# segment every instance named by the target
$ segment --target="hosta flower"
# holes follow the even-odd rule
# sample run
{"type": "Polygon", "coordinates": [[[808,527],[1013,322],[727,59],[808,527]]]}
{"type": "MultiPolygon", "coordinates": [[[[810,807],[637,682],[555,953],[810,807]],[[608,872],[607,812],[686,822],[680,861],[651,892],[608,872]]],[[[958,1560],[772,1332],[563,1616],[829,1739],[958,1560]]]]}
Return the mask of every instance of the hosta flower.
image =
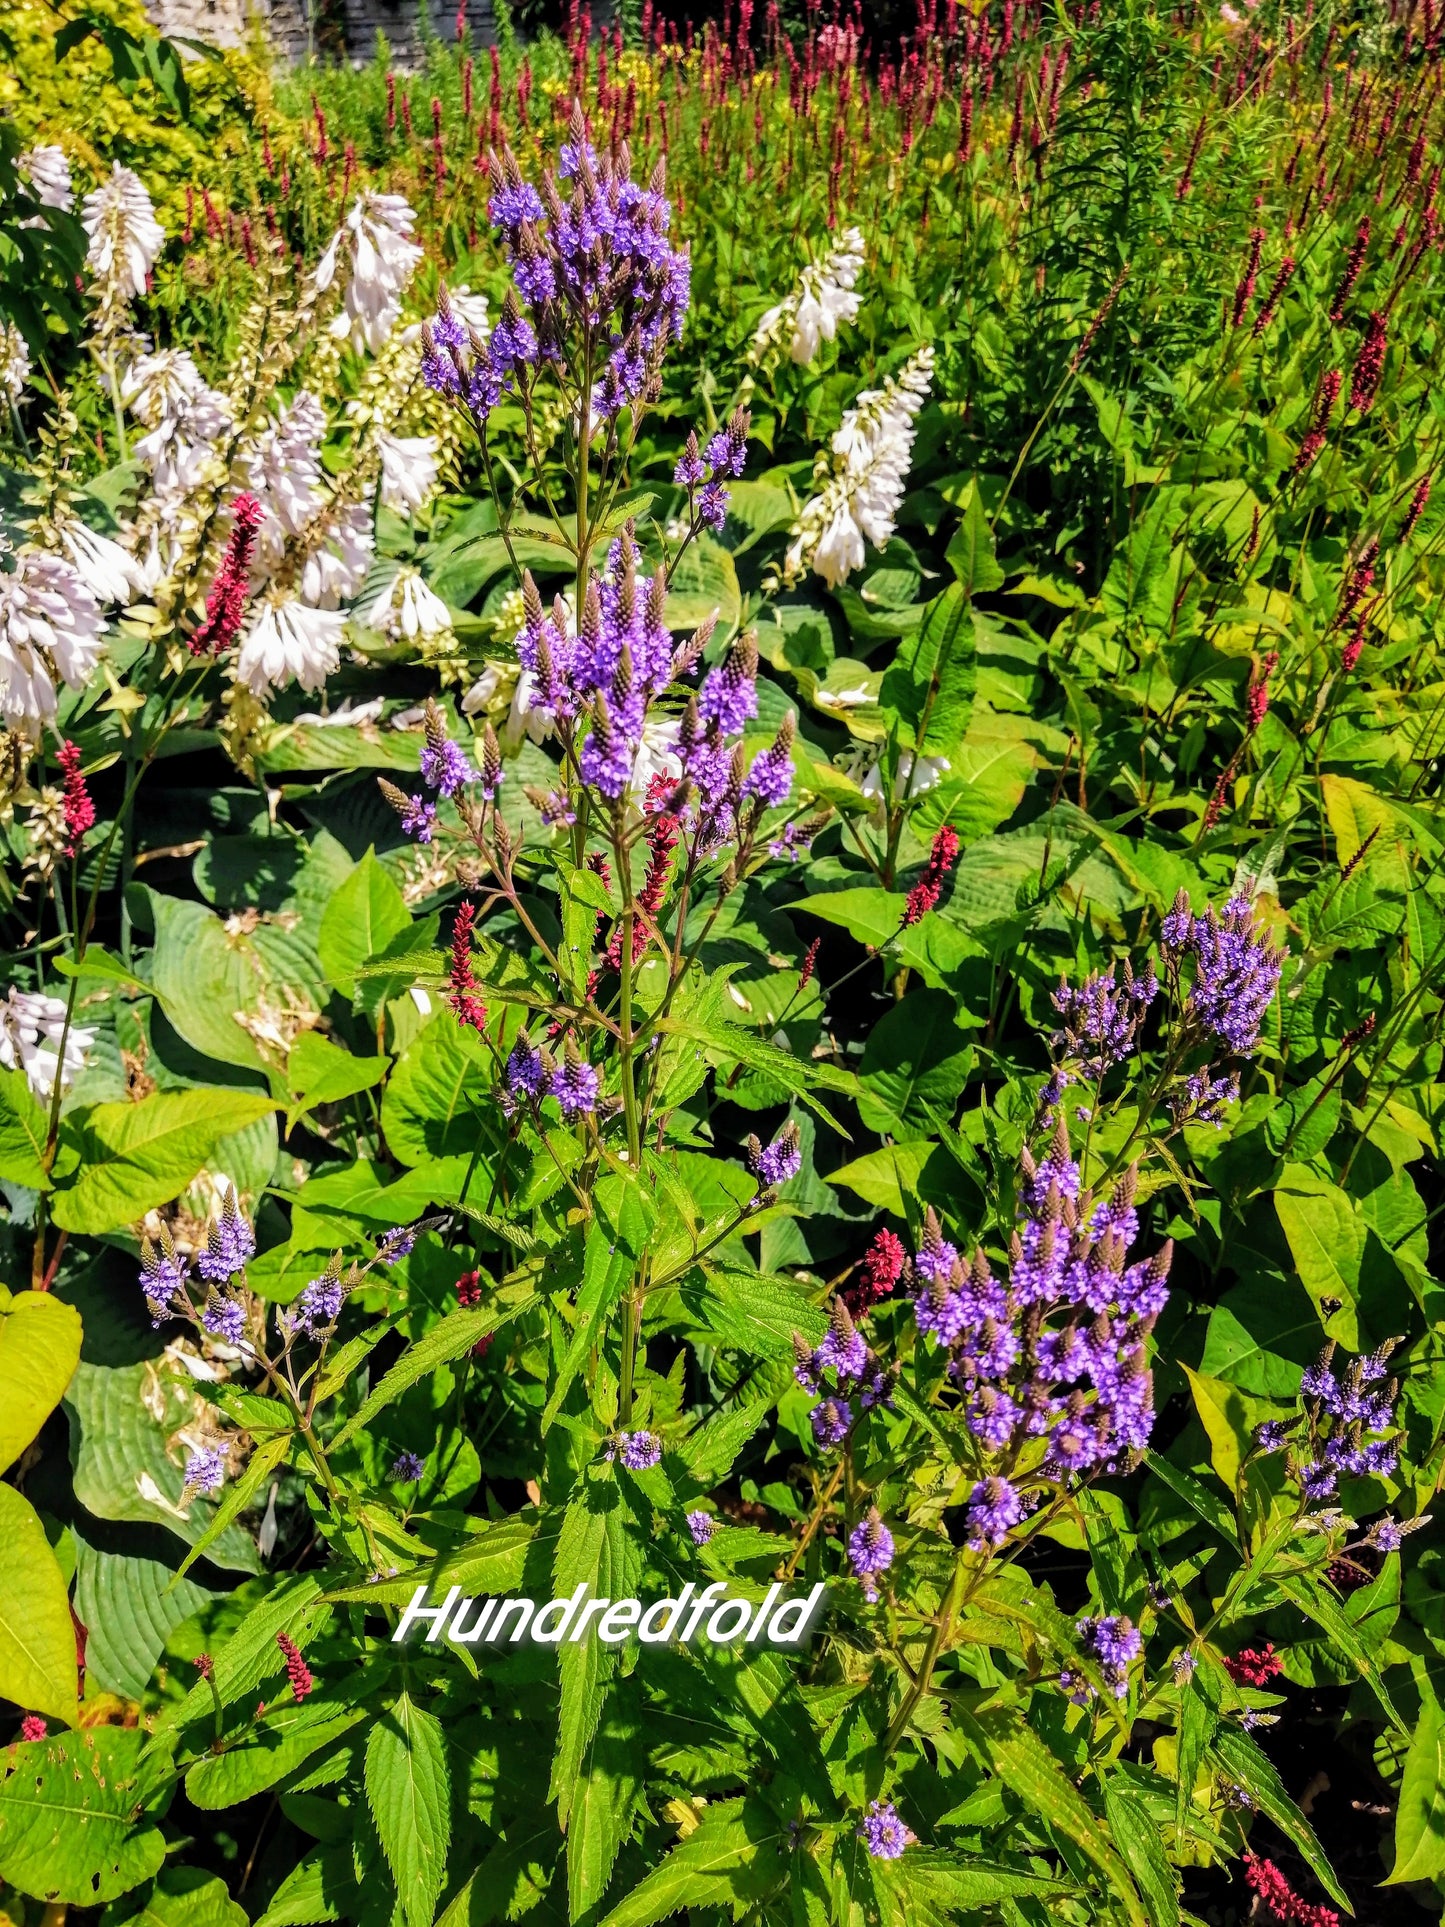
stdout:
{"type": "Polygon", "coordinates": [[[19,402],[31,369],[31,362],[25,338],[14,324],[6,320],[0,320],[0,392],[11,402],[19,402]]]}
{"type": "Polygon", "coordinates": [[[36,202],[43,207],[69,211],[73,203],[74,193],[69,161],[59,146],[41,144],[21,154],[17,162],[17,170],[26,181],[36,202]]]}
{"type": "Polygon", "coordinates": [[[59,547],[101,605],[128,606],[140,588],[140,573],[133,559],[118,542],[93,530],[76,517],[67,515],[61,523],[58,534],[59,547]]]}
{"type": "Polygon", "coordinates": [[[294,680],[307,692],[320,689],[339,664],[339,648],[347,617],[342,612],[314,608],[284,593],[280,598],[267,601],[241,643],[236,665],[236,679],[262,699],[270,689],[282,689],[294,680]]]}
{"type": "Polygon", "coordinates": [[[24,992],[12,986],[0,1008],[0,1068],[23,1071],[37,1099],[47,1103],[53,1095],[58,1075],[61,1089],[67,1089],[84,1065],[97,1033],[95,1029],[72,1023],[66,1033],[66,1002],[40,992],[24,992]],[[63,1061],[60,1054],[62,1035],[65,1039],[63,1061]]]}
{"type": "Polygon", "coordinates": [[[281,560],[286,537],[302,533],[323,501],[320,447],[327,423],[322,404],[302,388],[262,434],[246,461],[248,485],[267,511],[260,538],[263,560],[272,567],[281,560]]]}
{"type": "Polygon", "coordinates": [[[811,362],[822,342],[835,340],[839,323],[855,320],[862,298],[854,289],[864,261],[863,237],[856,227],[845,230],[823,261],[804,267],[795,291],[760,318],[749,359],[757,362],[786,339],[793,363],[804,366],[811,362]]]}
{"type": "Polygon", "coordinates": [[[318,291],[330,287],[343,251],[349,263],[350,274],[334,329],[358,351],[380,349],[400,313],[400,296],[423,257],[423,251],[411,238],[415,217],[404,197],[398,195],[369,192],[360,195],[323,255],[314,277],[318,291]]]}
{"type": "Polygon", "coordinates": [[[108,179],[84,199],[81,221],[90,240],[86,260],[101,303],[102,321],[116,322],[132,301],[145,291],[150,271],[164,244],[164,231],[156,219],[151,199],[136,173],[116,162],[108,179]]]}
{"type": "Polygon", "coordinates": [[[903,496],[915,433],[914,420],[931,387],[934,361],[933,349],[925,344],[882,390],[863,392],[832,438],[832,471],[822,491],[805,503],[784,563],[784,581],[795,582],[809,566],[834,588],[864,563],[866,542],[882,549],[892,537],[903,496]]]}
{"type": "Polygon", "coordinates": [[[311,524],[307,538],[312,546],[302,570],[301,589],[303,600],[321,609],[332,610],[361,590],[369,571],[374,548],[374,534],[371,513],[365,505],[354,502],[321,517],[311,524]]]}
{"type": "Polygon", "coordinates": [[[139,357],[128,369],[122,381],[122,401],[148,432],[134,441],[133,454],[150,469],[157,493],[184,493],[196,488],[220,438],[231,424],[231,409],[225,397],[207,385],[189,354],[182,350],[165,350],[139,357]]]}
{"type": "Polygon", "coordinates": [[[80,689],[89,679],[102,652],[103,619],[97,599],[68,559],[24,547],[15,555],[13,572],[0,574],[0,713],[9,724],[38,733],[38,726],[56,717],[58,684],[80,689]]]}
{"type": "Polygon", "coordinates": [[[439,442],[435,436],[399,437],[383,432],[376,437],[381,461],[380,499],[383,505],[408,516],[421,508],[436,486],[439,469],[439,442]]]}
{"type": "Polygon", "coordinates": [[[403,565],[379,597],[358,606],[353,613],[365,626],[383,634],[413,639],[446,633],[451,628],[451,615],[447,604],[431,590],[415,568],[403,565]]]}

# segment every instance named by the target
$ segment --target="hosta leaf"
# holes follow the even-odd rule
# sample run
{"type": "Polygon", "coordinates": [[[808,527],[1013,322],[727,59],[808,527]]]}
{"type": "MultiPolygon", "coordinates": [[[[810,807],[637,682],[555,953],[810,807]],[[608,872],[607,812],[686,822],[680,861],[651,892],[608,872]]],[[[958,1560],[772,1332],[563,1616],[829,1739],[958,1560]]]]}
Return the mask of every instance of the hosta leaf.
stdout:
{"type": "Polygon", "coordinates": [[[0,1473],[13,1463],[38,1434],[44,1422],[63,1396],[80,1359],[81,1320],[74,1308],[45,1293],[27,1291],[13,1295],[0,1284],[0,1473]]]}
{"type": "MultiPolygon", "coordinates": [[[[23,1709],[73,1723],[76,1716],[77,1675],[76,1645],[65,1580],[36,1511],[25,1497],[10,1486],[0,1483],[0,1696],[23,1709]]],[[[0,1872],[4,1871],[3,1806],[0,1806],[0,1872]]]]}
{"type": "Polygon", "coordinates": [[[133,1224],[152,1208],[174,1199],[200,1170],[221,1140],[277,1108],[271,1099],[252,1092],[197,1088],[154,1092],[137,1103],[104,1103],[71,1114],[62,1123],[60,1169],[66,1173],[51,1203],[55,1223],[70,1231],[97,1234],[133,1224]]]}
{"type": "Polygon", "coordinates": [[[142,1729],[104,1726],[0,1750],[0,1877],[34,1898],[89,1907],[117,1898],[157,1872],[165,1857],[165,1841],[160,1829],[138,1813],[146,1791],[139,1760],[150,1738],[142,1729]]]}
{"type": "Polygon", "coordinates": [[[178,1577],[171,1568],[158,1560],[102,1550],[77,1534],[76,1609],[87,1630],[87,1675],[100,1687],[136,1701],[142,1699],[170,1633],[211,1598],[202,1586],[178,1577]]]}
{"type": "MultiPolygon", "coordinates": [[[[97,1518],[162,1526],[190,1546],[202,1537],[214,1513],[211,1501],[194,1497],[184,1509],[178,1504],[184,1484],[184,1448],[171,1444],[177,1432],[200,1417],[203,1407],[189,1379],[162,1359],[119,1368],[81,1363],[64,1398],[71,1431],[71,1454],[76,1498],[97,1518]]],[[[255,1571],[260,1563],[250,1537],[232,1525],[208,1547],[208,1557],[225,1568],[255,1571]]]]}

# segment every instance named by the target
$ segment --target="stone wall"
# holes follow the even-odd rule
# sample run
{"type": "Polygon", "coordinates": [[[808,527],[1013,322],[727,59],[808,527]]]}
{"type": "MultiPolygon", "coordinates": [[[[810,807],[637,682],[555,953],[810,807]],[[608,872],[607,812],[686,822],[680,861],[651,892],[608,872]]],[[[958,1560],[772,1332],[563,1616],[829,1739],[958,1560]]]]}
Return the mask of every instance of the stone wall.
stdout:
{"type": "MultiPolygon", "coordinates": [[[[289,60],[304,58],[308,49],[307,0],[148,0],[147,11],[161,33],[182,35],[222,47],[240,46],[246,37],[252,14],[258,14],[279,54],[289,60]]],[[[420,58],[422,9],[429,0],[310,0],[314,14],[343,19],[347,55],[362,64],[374,57],[378,32],[384,35],[400,68],[416,65],[420,58]]],[[[490,44],[495,37],[491,0],[468,0],[468,14],[473,45],[490,44]]],[[[451,41],[455,32],[456,0],[430,0],[431,28],[442,40],[451,41]]]]}

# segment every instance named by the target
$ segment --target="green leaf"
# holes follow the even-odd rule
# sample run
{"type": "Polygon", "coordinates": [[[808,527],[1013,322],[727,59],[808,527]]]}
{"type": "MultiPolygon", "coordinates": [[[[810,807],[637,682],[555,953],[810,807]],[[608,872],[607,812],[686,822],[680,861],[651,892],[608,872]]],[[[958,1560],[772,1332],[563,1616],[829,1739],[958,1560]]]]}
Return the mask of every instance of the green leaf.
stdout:
{"type": "Polygon", "coordinates": [[[35,1189],[45,1189],[47,1180],[43,1159],[48,1129],[47,1116],[32,1093],[24,1070],[18,1069],[0,1073],[0,1178],[35,1189]]]}
{"type": "MultiPolygon", "coordinates": [[[[268,1590],[214,1655],[213,1686],[223,1705],[255,1695],[261,1685],[282,1671],[286,1662],[275,1639],[283,1631],[301,1648],[326,1628],[331,1618],[331,1606],[323,1599],[320,1579],[314,1574],[285,1574],[274,1579],[268,1590]]],[[[179,1705],[168,1705],[160,1717],[163,1727],[186,1726],[198,1720],[209,1727],[213,1712],[212,1687],[199,1680],[179,1705]]]]}
{"type": "Polygon", "coordinates": [[[73,1307],[44,1292],[26,1291],[13,1295],[0,1284],[0,1472],[4,1472],[37,1436],[44,1422],[59,1403],[79,1363],[82,1333],[80,1316],[73,1307]]]}
{"type": "Polygon", "coordinates": [[[700,1824],[620,1903],[607,1914],[600,1927],[650,1927],[685,1909],[720,1908],[735,1916],[782,1881],[787,1875],[789,1853],[778,1818],[759,1799],[737,1799],[709,1806],[700,1824]]]}
{"type": "Polygon", "coordinates": [[[388,1147],[401,1162],[415,1166],[448,1156],[469,1155],[477,1143],[481,1127],[479,1116],[488,1114],[495,1074],[484,1042],[473,1029],[459,1025],[450,1010],[441,1010],[406,1050],[390,1076],[382,1105],[382,1125],[388,1147]]]}
{"type": "Polygon", "coordinates": [[[312,1031],[305,1031],[296,1040],[287,1059],[287,1083],[296,1100],[287,1111],[287,1131],[302,1117],[320,1105],[335,1102],[375,1086],[385,1074],[389,1064],[386,1056],[354,1056],[312,1031]]]}
{"type": "Polygon", "coordinates": [[[410,1386],[440,1366],[470,1350],[480,1340],[525,1313],[538,1301],[535,1293],[518,1303],[507,1305],[497,1304],[453,1312],[434,1326],[397,1361],[330,1442],[333,1453],[366,1427],[375,1416],[410,1386]]]}
{"type": "MultiPolygon", "coordinates": [[[[26,1498],[10,1486],[0,1483],[0,1698],[11,1700],[24,1709],[73,1723],[77,1715],[77,1666],[75,1633],[71,1618],[66,1582],[37,1513],[26,1498]]],[[[4,1871],[4,1832],[3,1785],[0,1781],[0,1872],[4,1871]]]]}
{"type": "Polygon", "coordinates": [[[1146,1449],[1145,1460],[1149,1470],[1180,1497],[1229,1545],[1238,1542],[1235,1516],[1219,1497],[1190,1473],[1174,1465],[1151,1449],[1146,1449]]]}
{"type": "Polygon", "coordinates": [[[442,1885],[450,1836],[450,1785],[445,1746],[439,1721],[404,1694],[376,1720],[367,1739],[365,1773],[366,1794],[408,1927],[431,1927],[442,1885]]]}
{"type": "Polygon", "coordinates": [[[197,1868],[163,1866],[139,1911],[128,1915],[123,1927],[248,1927],[248,1917],[242,1905],[231,1899],[222,1880],[197,1868]]]}
{"type": "Polygon", "coordinates": [[[1292,1841],[1332,1899],[1351,1913],[1354,1909],[1336,1877],[1309,1822],[1288,1795],[1273,1764],[1248,1734],[1238,1727],[1220,1725],[1210,1742],[1207,1752],[1217,1768],[1249,1795],[1262,1812],[1292,1841]]]}
{"type": "Polygon", "coordinates": [[[1273,1202],[1301,1283],[1318,1310],[1326,1333],[1353,1350],[1359,1347],[1359,1335],[1356,1300],[1367,1231],[1354,1200],[1342,1189],[1303,1166],[1287,1166],[1273,1202]],[[1323,1308],[1323,1300],[1340,1300],[1340,1308],[1329,1313],[1323,1308]]]}
{"type": "Polygon", "coordinates": [[[1180,1919],[1179,1897],[1157,1823],[1140,1799],[1119,1786],[1112,1776],[1103,1776],[1105,1807],[1112,1835],[1144,1898],[1151,1927],[1177,1927],[1180,1919]]]}
{"type": "Polygon", "coordinates": [[[1350,1619],[1323,1585],[1303,1575],[1275,1575],[1276,1583],[1299,1607],[1325,1631],[1331,1641],[1354,1665],[1375,1694],[1391,1723],[1402,1737],[1409,1739],[1411,1731],[1394,1706],[1383,1679],[1379,1662],[1366,1646],[1355,1623],[1350,1619]]]}
{"type": "Polygon", "coordinates": [[[1133,1879],[1098,1816],[1037,1732],[1015,1715],[998,1709],[964,1721],[997,1775],[1027,1807],[1077,1846],[1099,1871],[1131,1927],[1151,1927],[1133,1879]]]}
{"type": "Polygon", "coordinates": [[[288,1459],[293,1435],[288,1431],[265,1438],[253,1450],[241,1475],[224,1488],[212,1518],[191,1547],[178,1569],[178,1576],[184,1575],[196,1560],[204,1556],[239,1515],[255,1502],[265,1481],[288,1459]]]}
{"type": "Polygon", "coordinates": [[[716,615],[718,636],[728,639],[737,628],[742,613],[742,598],[736,566],[731,554],[713,537],[704,533],[683,552],[672,574],[663,619],[672,630],[694,629],[711,616],[716,615]]]}
{"type": "Polygon", "coordinates": [[[860,1116],[870,1130],[906,1133],[910,1126],[928,1125],[930,1106],[950,1116],[956,1099],[963,1089],[973,1053],[956,1021],[958,1002],[941,991],[925,990],[896,1003],[870,1031],[858,1075],[864,1092],[859,1101],[860,1116]]]}
{"type": "Polygon", "coordinates": [[[836,1130],[841,1128],[812,1093],[821,1089],[850,1093],[856,1091],[856,1077],[832,1065],[803,1059],[739,1025],[677,1013],[657,1020],[656,1029],[663,1034],[693,1038],[723,1062],[741,1063],[769,1077],[808,1106],[836,1130]]]}
{"type": "Polygon", "coordinates": [[[880,1148],[829,1173],[827,1182],[854,1190],[869,1203],[905,1219],[910,1215],[909,1204],[917,1200],[923,1171],[939,1149],[932,1139],[912,1139],[880,1148]]]}
{"type": "Polygon", "coordinates": [[[67,1230],[95,1235],[133,1224],[151,1209],[175,1198],[197,1174],[220,1141],[277,1108],[272,1100],[258,1094],[234,1090],[197,1088],[154,1092],[137,1103],[104,1103],[74,1113],[62,1123],[61,1152],[67,1179],[53,1197],[53,1221],[67,1230]]]}
{"type": "Polygon", "coordinates": [[[102,1726],[0,1750],[0,1877],[36,1899],[89,1907],[118,1898],[158,1871],[165,1857],[166,1843],[160,1829],[139,1813],[148,1792],[140,1759],[151,1738],[143,1729],[102,1726]]]}
{"type": "Polygon", "coordinates": [[[656,1211],[635,1182],[608,1179],[597,1186],[597,1215],[588,1227],[584,1250],[582,1284],[576,1299],[573,1331],[542,1414],[542,1431],[548,1431],[590,1350],[599,1343],[608,1318],[633,1279],[656,1219],[656,1211]]]}
{"type": "Polygon", "coordinates": [[[605,1718],[589,1749],[578,1788],[574,1791],[568,1825],[567,1850],[569,1917],[574,1922],[598,1905],[607,1891],[620,1847],[630,1831],[633,1813],[641,1787],[645,1756],[631,1727],[620,1717],[605,1718]]]}
{"type": "Polygon", "coordinates": [[[154,920],[155,940],[150,962],[152,984],[168,1018],[183,1040],[205,1056],[258,1073],[267,1066],[252,1036],[237,1019],[256,1010],[272,983],[272,966],[255,933],[231,929],[203,905],[147,891],[147,897],[154,920]]]}
{"type": "Polygon", "coordinates": [[[267,1790],[297,1771],[309,1759],[371,1716],[362,1705],[343,1705],[316,1696],[299,1705],[290,1701],[269,1708],[244,1737],[218,1753],[207,1751],[188,1769],[185,1781],[186,1796],[198,1809],[222,1811],[267,1790]]]}
{"type": "MultiPolygon", "coordinates": [[[[188,1374],[163,1359],[122,1367],[105,1367],[81,1362],[66,1393],[75,1497],[96,1518],[161,1526],[189,1545],[200,1539],[214,1514],[210,1500],[194,1497],[184,1509],[178,1504],[185,1480],[176,1435],[203,1415],[205,1409],[188,1374]]],[[[240,1528],[231,1525],[210,1544],[209,1557],[216,1563],[235,1570],[255,1571],[259,1563],[254,1543],[240,1528]]]]}
{"type": "Polygon", "coordinates": [[[400,889],[369,849],[328,903],[322,917],[317,951],[328,981],[347,996],[353,995],[357,970],[413,923],[400,889]]]}
{"type": "MultiPolygon", "coordinates": [[[[628,1598],[637,1582],[641,1556],[629,1535],[629,1521],[616,1483],[601,1479],[588,1484],[567,1509],[558,1539],[553,1569],[554,1596],[570,1595],[579,1583],[586,1582],[591,1597],[628,1598]]],[[[619,1660],[617,1650],[592,1639],[563,1643],[559,1653],[560,1706],[549,1796],[556,1799],[559,1823],[566,1828],[586,1758],[602,1718],[607,1686],[619,1660]]]]}
{"type": "Polygon", "coordinates": [[[158,1560],[101,1550],[77,1533],[75,1607],[87,1630],[87,1677],[103,1689],[137,1701],[143,1698],[170,1633],[209,1601],[211,1595],[158,1560]]]}
{"type": "Polygon", "coordinates": [[[994,540],[976,482],[970,482],[962,498],[960,524],[950,540],[945,553],[945,559],[957,578],[962,592],[970,598],[997,589],[1005,581],[1005,572],[997,561],[994,540]]]}
{"type": "Polygon", "coordinates": [[[1396,1815],[1394,1841],[1395,1856],[1392,1870],[1383,1885],[1436,1880],[1445,1870],[1445,1714],[1434,1698],[1426,1698],[1406,1756],[1396,1815]]]}
{"type": "Polygon", "coordinates": [[[976,678],[976,646],[974,620],[966,590],[956,582],[929,604],[915,636],[904,640],[883,679],[880,695],[884,709],[896,716],[911,747],[921,754],[948,754],[964,739],[972,712],[976,678]]]}

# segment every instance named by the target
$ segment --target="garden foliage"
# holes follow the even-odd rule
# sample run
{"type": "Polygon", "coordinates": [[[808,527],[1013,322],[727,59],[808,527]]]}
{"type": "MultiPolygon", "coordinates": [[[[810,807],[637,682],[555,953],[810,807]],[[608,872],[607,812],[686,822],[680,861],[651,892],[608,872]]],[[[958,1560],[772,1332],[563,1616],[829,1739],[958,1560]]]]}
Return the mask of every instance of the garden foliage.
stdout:
{"type": "Polygon", "coordinates": [[[135,22],[54,48],[122,100],[110,135],[57,112],[0,134],[5,449],[0,644],[6,941],[0,1103],[0,1911],[31,1924],[49,1902],[171,1923],[793,1922],[1001,1923],[1379,1919],[1444,1893],[1445,1586],[1431,1514],[1445,1461],[1445,1309],[1437,1269],[1442,998],[1440,545],[1441,19],[1422,10],[1035,5],[934,10],[898,49],[868,48],[859,23],[671,28],[431,50],[420,76],[207,63],[203,83],[135,22]],[[805,1654],[734,1645],[392,1641],[412,1595],[657,1598],[718,1580],[749,1601],[826,1581],[829,1608],[805,1654]],[[251,107],[183,180],[188,132],[251,88],[251,107]],[[176,122],[154,167],[134,101],[176,122]]]}

